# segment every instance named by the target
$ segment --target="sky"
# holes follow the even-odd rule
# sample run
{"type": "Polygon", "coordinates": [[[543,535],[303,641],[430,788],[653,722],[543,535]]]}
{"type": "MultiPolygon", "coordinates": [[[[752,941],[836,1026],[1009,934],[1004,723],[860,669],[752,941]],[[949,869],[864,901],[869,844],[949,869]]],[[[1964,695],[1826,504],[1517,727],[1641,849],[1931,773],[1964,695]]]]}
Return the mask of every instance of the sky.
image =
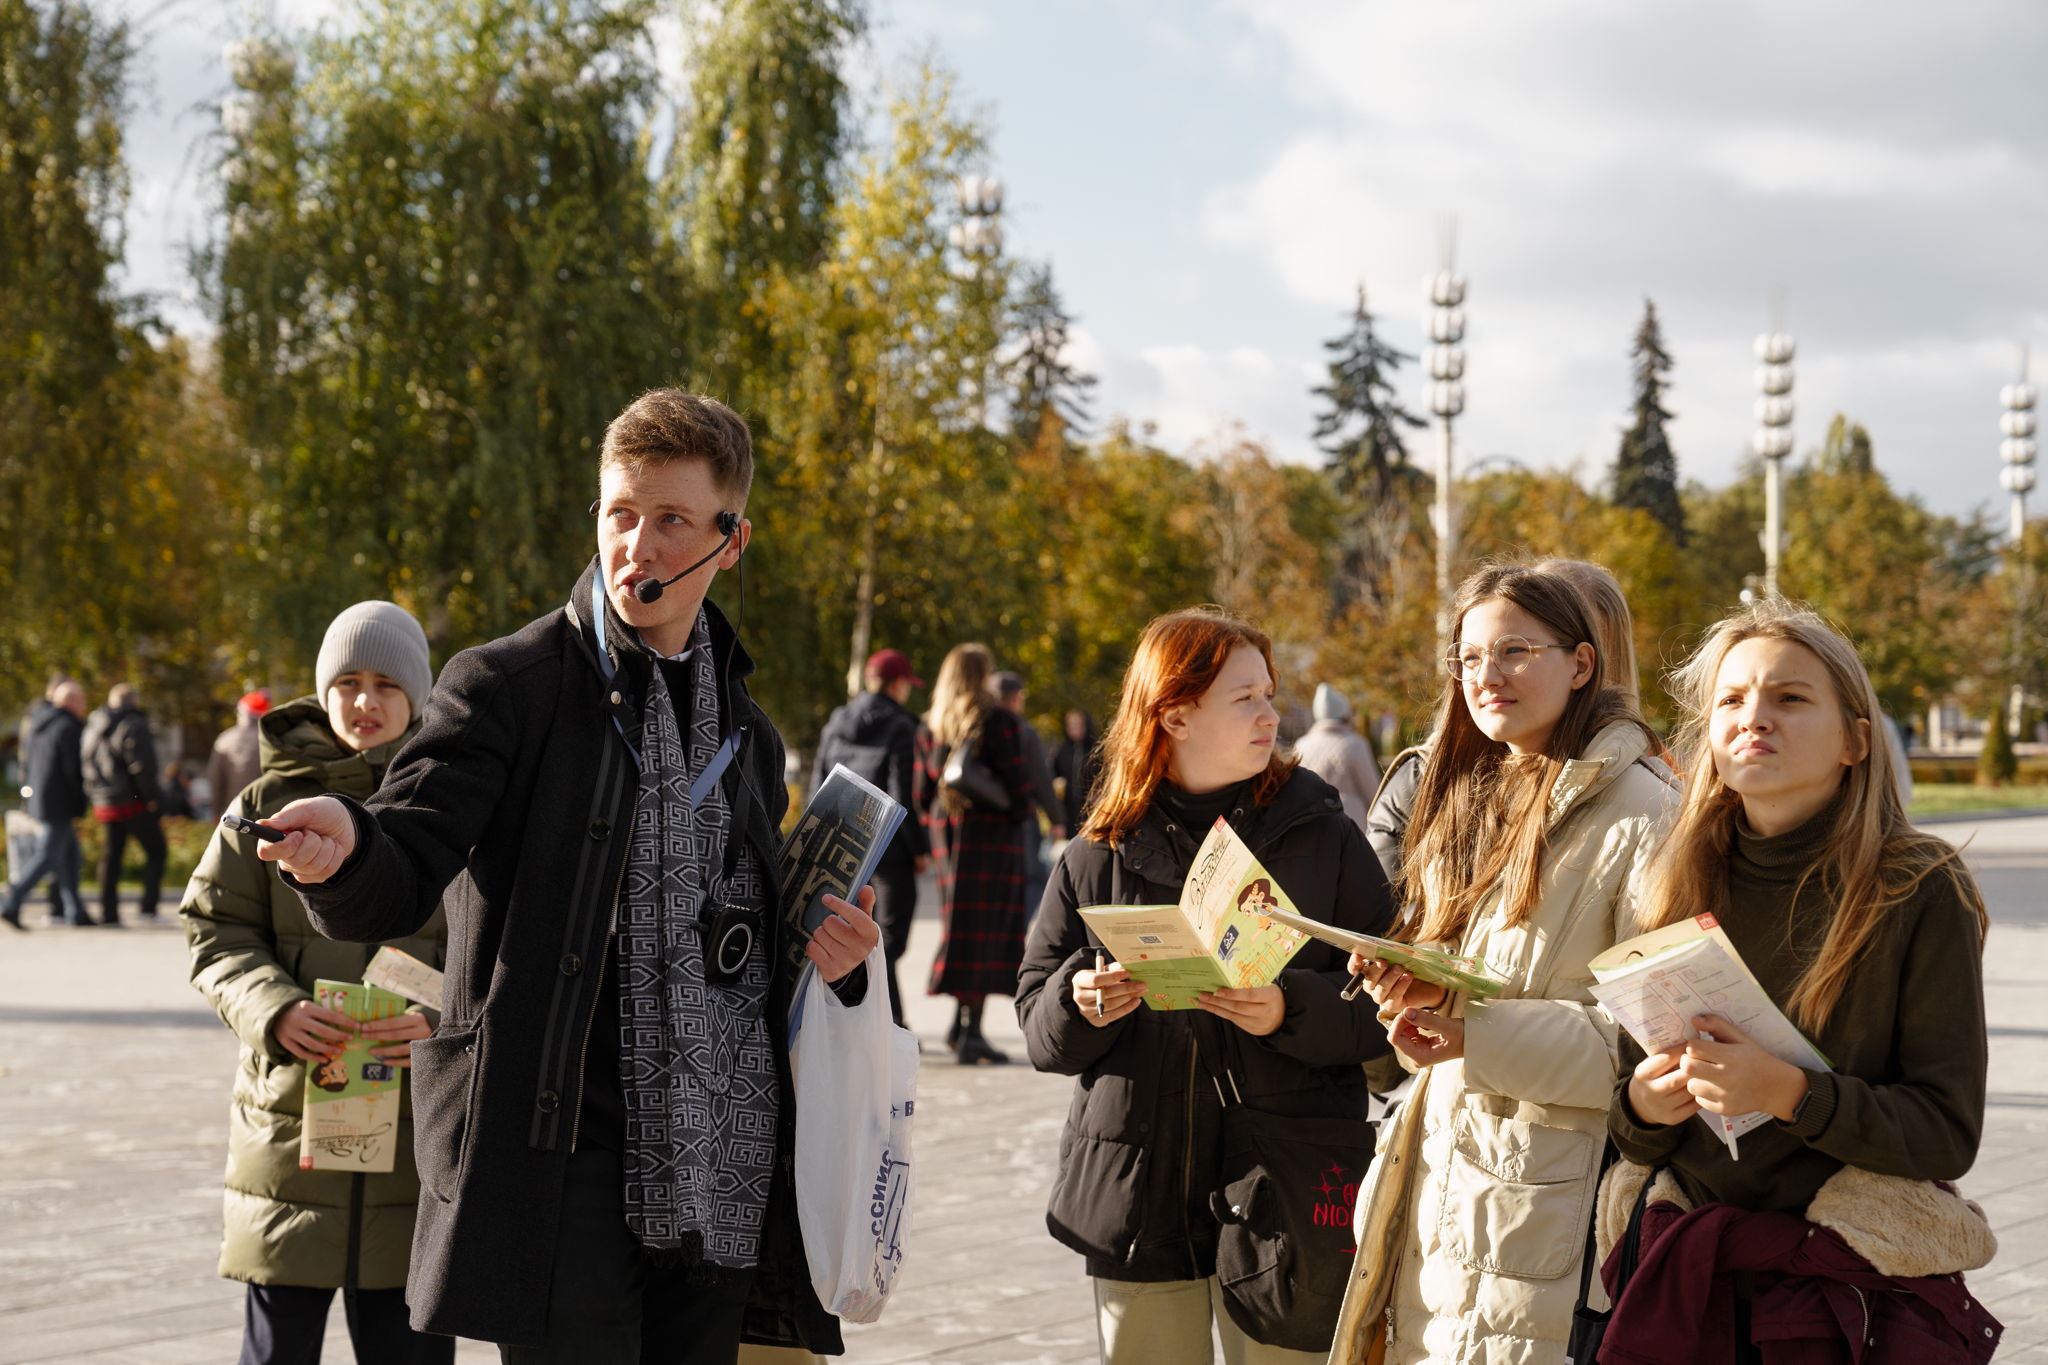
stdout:
{"type": "MultiPolygon", "coordinates": [[[[1880,469],[1941,513],[2005,512],[1998,476],[1999,389],[2017,376],[2023,342],[2048,352],[2048,7],[2031,0],[1733,0],[1684,6],[1596,0],[873,0],[874,31],[854,64],[861,85],[900,77],[927,55],[956,71],[962,96],[990,127],[989,166],[1007,185],[1004,226],[1011,253],[1049,262],[1076,325],[1071,359],[1100,378],[1096,417],[1152,424],[1168,449],[1197,450],[1242,431],[1287,460],[1311,461],[1324,340],[1340,333],[1361,283],[1390,343],[1416,353],[1426,320],[1422,281],[1438,264],[1440,219],[1456,218],[1456,267],[1469,278],[1466,410],[1455,428],[1460,461],[1501,458],[1601,479],[1630,403],[1629,348],[1647,298],[1655,302],[1675,364],[1668,404],[1682,477],[1716,485],[1732,478],[1754,426],[1754,338],[1778,315],[1797,342],[1797,435],[1803,452],[1841,411],[1870,429],[1880,469]]],[[[133,21],[143,48],[130,150],[135,177],[126,286],[152,292],[179,326],[197,326],[186,257],[210,230],[209,145],[225,80],[219,49],[249,12],[305,24],[335,11],[335,0],[282,0],[235,12],[201,0],[101,0],[133,21]]],[[[1423,407],[1422,367],[1399,372],[1405,401],[1423,407]]]]}

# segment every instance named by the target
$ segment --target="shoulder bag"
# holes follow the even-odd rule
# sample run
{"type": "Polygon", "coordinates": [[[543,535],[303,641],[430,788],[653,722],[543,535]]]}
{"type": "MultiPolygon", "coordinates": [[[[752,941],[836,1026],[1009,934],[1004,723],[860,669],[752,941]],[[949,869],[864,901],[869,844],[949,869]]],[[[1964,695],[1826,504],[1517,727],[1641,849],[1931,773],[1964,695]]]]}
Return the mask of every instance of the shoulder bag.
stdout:
{"type": "Polygon", "coordinates": [[[1011,794],[995,772],[979,756],[981,732],[979,728],[950,749],[943,766],[940,781],[941,787],[969,805],[987,810],[1006,813],[1011,809],[1011,794]]]}
{"type": "Polygon", "coordinates": [[[1641,1225],[1650,1189],[1656,1184],[1658,1169],[1652,1169],[1634,1203],[1626,1228],[1615,1250],[1617,1272],[1614,1293],[1606,1310],[1594,1310],[1588,1305],[1596,1248],[1598,1185],[1619,1155],[1610,1140],[1606,1146],[1601,1171],[1596,1180],[1595,1216],[1589,1226],[1583,1254],[1578,1298],[1574,1309],[1565,1365],[1595,1365],[1614,1306],[1625,1290],[1636,1269],[1639,1256],[1641,1225]]]}

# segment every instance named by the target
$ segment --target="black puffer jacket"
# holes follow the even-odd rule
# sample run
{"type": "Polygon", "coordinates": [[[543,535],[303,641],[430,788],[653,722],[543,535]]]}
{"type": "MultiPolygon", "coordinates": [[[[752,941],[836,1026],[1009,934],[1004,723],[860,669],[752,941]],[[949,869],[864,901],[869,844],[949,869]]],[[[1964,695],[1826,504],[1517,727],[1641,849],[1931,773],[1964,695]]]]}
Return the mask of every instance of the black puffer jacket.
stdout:
{"type": "Polygon", "coordinates": [[[88,798],[95,806],[124,806],[138,801],[154,804],[159,798],[158,766],[151,727],[145,713],[131,703],[116,710],[109,707],[93,712],[85,724],[82,739],[83,780],[88,798]]]}
{"type": "MultiPolygon", "coordinates": [[[[1164,904],[1177,900],[1204,831],[1185,830],[1156,803],[1118,848],[1078,838],[1064,850],[1032,927],[1019,977],[1016,1007],[1036,1068],[1078,1077],[1047,1218],[1054,1237],[1087,1256],[1090,1275],[1128,1281],[1189,1280],[1214,1273],[1217,1230],[1208,1197],[1220,1185],[1221,1108],[1211,1071],[1226,1066],[1246,1105],[1289,1116],[1366,1118],[1368,1098],[1361,1063],[1390,1049],[1369,999],[1347,1004],[1339,996],[1348,979],[1345,954],[1313,940],[1281,976],[1288,1009],[1280,1030],[1260,1038],[1199,1010],[1160,1012],[1144,1007],[1101,1029],[1085,1021],[1071,998],[1072,976],[1092,966],[1097,941],[1075,910],[1092,904],[1164,904]]],[[[1365,932],[1382,933],[1393,919],[1391,901],[1379,863],[1329,783],[1297,769],[1268,806],[1240,805],[1225,816],[1305,916],[1365,932]]]]}
{"type": "MultiPolygon", "coordinates": [[[[832,712],[821,735],[812,774],[811,789],[814,793],[836,764],[842,764],[892,797],[908,811],[913,810],[913,780],[917,718],[882,691],[868,691],[832,712]]],[[[907,863],[930,852],[922,822],[912,817],[903,821],[884,856],[907,863]]]]}

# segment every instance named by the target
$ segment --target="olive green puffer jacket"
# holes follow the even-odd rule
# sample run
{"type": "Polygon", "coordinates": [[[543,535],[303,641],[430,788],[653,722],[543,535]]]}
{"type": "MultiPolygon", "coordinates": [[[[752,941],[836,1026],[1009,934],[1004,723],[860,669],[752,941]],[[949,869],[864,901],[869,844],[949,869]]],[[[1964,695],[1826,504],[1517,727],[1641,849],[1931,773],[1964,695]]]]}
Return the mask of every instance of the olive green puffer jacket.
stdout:
{"type": "MultiPolygon", "coordinates": [[[[376,946],[330,941],[313,930],[300,900],[271,865],[257,859],[255,837],[217,828],[180,906],[192,954],[192,980],[243,1043],[231,1106],[221,1276],[253,1283],[321,1287],[397,1288],[405,1284],[419,1185],[413,1157],[409,1080],[401,1104],[396,1167],[390,1174],[300,1170],[298,1164],[305,1065],[279,1047],[269,1028],[281,1010],[311,997],[316,978],[358,982],[376,946]],[[352,1278],[348,1261],[353,1223],[357,1250],[352,1278]]],[[[331,792],[366,800],[405,738],[360,755],[339,743],[316,697],[305,697],[275,708],[260,723],[261,774],[228,809],[259,819],[298,799],[331,792]]],[[[415,936],[391,944],[439,969],[444,963],[445,924],[439,911],[415,936]]]]}

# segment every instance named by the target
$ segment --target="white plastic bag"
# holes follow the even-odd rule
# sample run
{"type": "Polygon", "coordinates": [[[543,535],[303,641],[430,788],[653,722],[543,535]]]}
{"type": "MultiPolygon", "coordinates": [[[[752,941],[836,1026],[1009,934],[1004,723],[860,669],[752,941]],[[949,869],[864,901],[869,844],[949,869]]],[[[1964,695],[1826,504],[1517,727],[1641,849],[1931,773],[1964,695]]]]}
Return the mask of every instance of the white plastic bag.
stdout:
{"type": "Polygon", "coordinates": [[[799,1220],[814,1288],[825,1309],[850,1322],[873,1323],[880,1315],[901,1268],[908,1227],[912,1177],[910,1126],[915,1107],[918,1049],[916,1035],[894,1024],[890,1013],[885,957],[878,943],[867,960],[867,989],[861,1005],[845,1006],[813,968],[806,968],[791,1010],[789,1051],[795,1090],[795,1187],[799,1220]]]}

